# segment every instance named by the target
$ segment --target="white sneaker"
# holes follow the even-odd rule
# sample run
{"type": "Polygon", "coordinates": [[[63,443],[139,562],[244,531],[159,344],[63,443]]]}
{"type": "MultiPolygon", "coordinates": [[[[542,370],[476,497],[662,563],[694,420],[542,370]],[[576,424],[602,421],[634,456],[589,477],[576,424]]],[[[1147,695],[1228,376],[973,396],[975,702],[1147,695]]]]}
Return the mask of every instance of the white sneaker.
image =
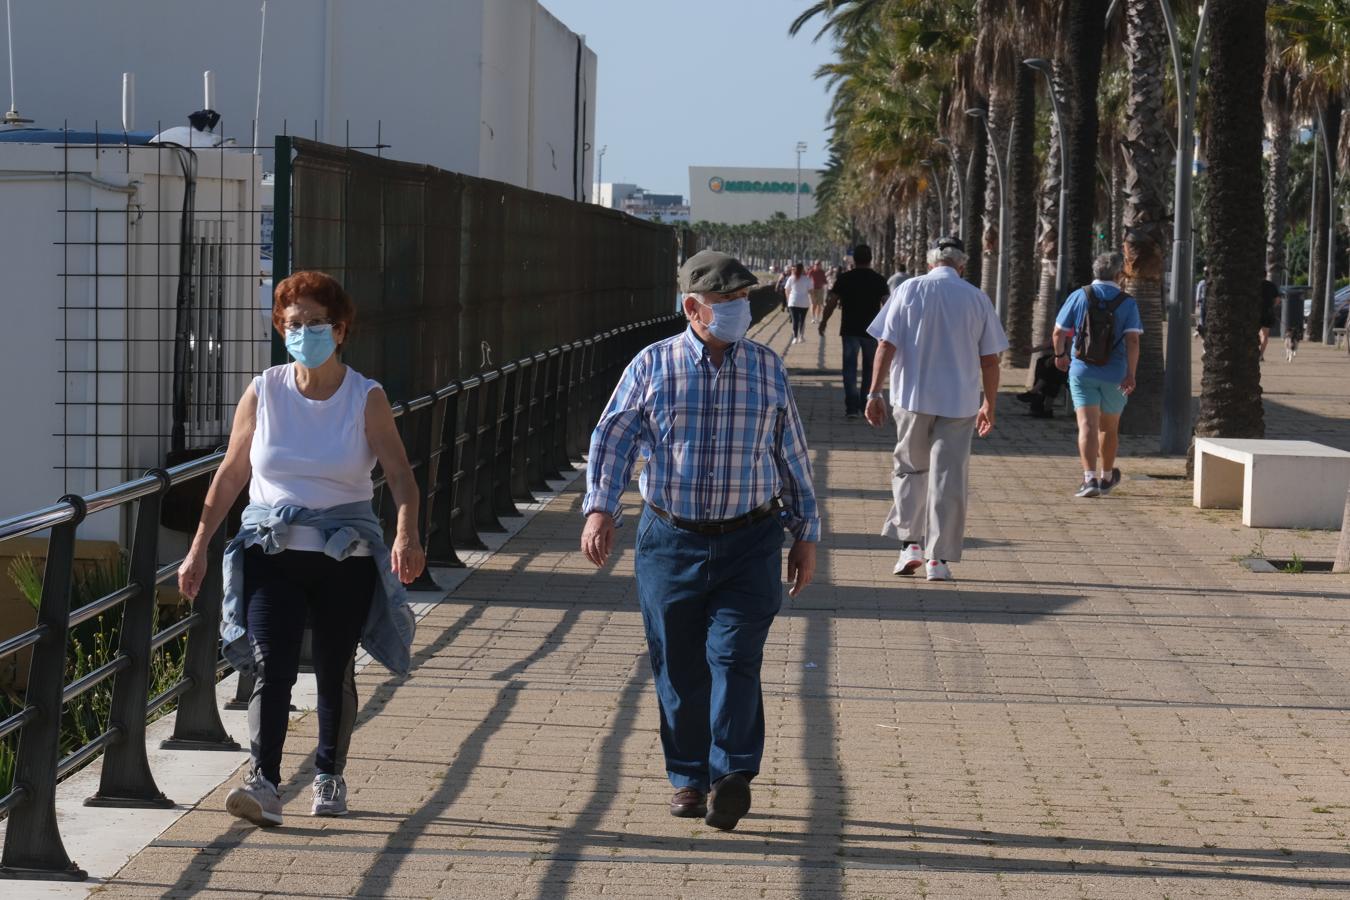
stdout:
{"type": "Polygon", "coordinates": [[[317,774],[312,787],[313,795],[312,816],[345,816],[348,812],[347,801],[347,788],[341,775],[317,774]]]}
{"type": "Polygon", "coordinates": [[[926,564],[926,579],[929,581],[952,581],[952,574],[947,564],[939,560],[928,560],[926,564]]]}
{"type": "Polygon", "coordinates": [[[900,575],[911,575],[924,564],[924,554],[923,549],[918,543],[912,543],[905,546],[902,550],[893,569],[893,574],[900,575]]]}

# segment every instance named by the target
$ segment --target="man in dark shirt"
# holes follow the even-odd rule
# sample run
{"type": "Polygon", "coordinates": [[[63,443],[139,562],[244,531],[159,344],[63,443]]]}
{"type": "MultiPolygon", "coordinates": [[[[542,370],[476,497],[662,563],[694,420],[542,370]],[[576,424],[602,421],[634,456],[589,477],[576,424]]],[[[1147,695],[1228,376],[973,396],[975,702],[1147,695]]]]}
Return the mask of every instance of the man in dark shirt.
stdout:
{"type": "Polygon", "coordinates": [[[858,377],[858,355],[862,354],[862,369],[864,380],[871,377],[877,341],[866,331],[890,295],[886,279],[871,268],[872,252],[869,246],[860,243],[853,251],[854,267],[838,277],[828,295],[826,307],[819,324],[819,333],[823,335],[829,318],[837,307],[841,307],[840,333],[843,349],[843,375],[846,415],[850,419],[860,418],[864,405],[858,377]]]}
{"type": "Polygon", "coordinates": [[[1259,340],[1260,358],[1263,362],[1268,343],[1270,330],[1275,326],[1277,320],[1276,311],[1276,306],[1281,294],[1280,289],[1268,279],[1262,282],[1259,327],[1259,340]]]}

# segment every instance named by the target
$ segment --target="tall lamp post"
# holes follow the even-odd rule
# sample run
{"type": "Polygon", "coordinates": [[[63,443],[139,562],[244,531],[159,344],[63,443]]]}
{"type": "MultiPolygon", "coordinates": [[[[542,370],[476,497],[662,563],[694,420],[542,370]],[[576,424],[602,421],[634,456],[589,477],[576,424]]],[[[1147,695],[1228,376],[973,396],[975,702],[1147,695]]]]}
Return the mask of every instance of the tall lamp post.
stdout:
{"type": "Polygon", "coordinates": [[[607,150],[607,145],[603,145],[598,152],[598,165],[596,191],[596,204],[601,203],[603,178],[603,160],[607,150]]]}
{"type": "Polygon", "coordinates": [[[1060,176],[1061,180],[1057,226],[1057,260],[1055,290],[1057,306],[1063,302],[1067,294],[1067,242],[1066,238],[1069,177],[1069,154],[1062,107],[1055,87],[1052,62],[1042,58],[1024,59],[1024,64],[1045,76],[1052,105],[1060,149],[1060,176]]]}
{"type": "MultiPolygon", "coordinates": [[[[795,219],[798,223],[800,219],[801,175],[801,157],[808,147],[805,142],[800,141],[795,144],[796,162],[796,180],[794,184],[795,219]]],[[[804,257],[804,243],[800,233],[801,228],[797,227],[798,239],[803,242],[797,249],[798,258],[804,257]]]]}
{"type": "Polygon", "coordinates": [[[1190,314],[1193,268],[1192,230],[1193,226],[1192,184],[1193,180],[1194,120],[1200,61],[1209,7],[1208,0],[1202,5],[1186,90],[1182,90],[1183,77],[1186,73],[1175,18],[1169,0],[1160,0],[1169,40],[1178,95],[1177,149],[1174,194],[1174,231],[1164,376],[1161,452],[1170,456],[1188,452],[1192,429],[1191,406],[1191,337],[1190,314]]]}
{"type": "Polygon", "coordinates": [[[939,222],[938,237],[945,236],[948,222],[944,192],[939,186],[940,180],[935,162],[930,159],[923,159],[919,162],[930,171],[932,179],[932,185],[937,198],[939,209],[939,222]]]}
{"type": "Polygon", "coordinates": [[[958,222],[959,234],[964,238],[967,222],[967,209],[964,190],[964,180],[962,176],[963,167],[961,166],[959,154],[956,145],[948,137],[938,137],[937,143],[946,147],[951,158],[957,191],[957,195],[959,207],[958,222]]]}
{"type": "Polygon", "coordinates": [[[980,108],[973,108],[966,111],[967,116],[980,119],[986,129],[990,151],[994,157],[999,193],[999,249],[996,285],[995,306],[1001,321],[1007,326],[1008,301],[1007,296],[1008,241],[1007,212],[1008,212],[1004,155],[996,145],[994,136],[988,120],[987,112],[980,108]]]}
{"type": "MultiPolygon", "coordinates": [[[[1327,225],[1327,267],[1325,285],[1323,325],[1323,342],[1328,345],[1334,345],[1335,271],[1336,230],[1336,209],[1334,177],[1332,165],[1334,148],[1329,146],[1323,105],[1319,103],[1317,111],[1317,124],[1321,139],[1328,190],[1327,225]]],[[[1313,242],[1310,230],[1309,234],[1310,246],[1313,242]]],[[[1309,285],[1312,285],[1310,265],[1309,285]]]]}

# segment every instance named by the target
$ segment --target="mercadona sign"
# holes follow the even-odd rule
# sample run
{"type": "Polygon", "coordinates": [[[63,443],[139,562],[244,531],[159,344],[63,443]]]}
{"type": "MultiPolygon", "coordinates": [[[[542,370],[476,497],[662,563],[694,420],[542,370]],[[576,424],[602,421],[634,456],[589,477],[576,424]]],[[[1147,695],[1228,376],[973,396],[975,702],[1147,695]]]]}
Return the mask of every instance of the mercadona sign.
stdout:
{"type": "Polygon", "coordinates": [[[708,182],[709,189],[714,193],[740,193],[744,192],[757,193],[784,193],[789,194],[798,193],[807,194],[811,193],[811,187],[803,181],[798,188],[793,182],[779,181],[727,181],[715,175],[708,182]]]}

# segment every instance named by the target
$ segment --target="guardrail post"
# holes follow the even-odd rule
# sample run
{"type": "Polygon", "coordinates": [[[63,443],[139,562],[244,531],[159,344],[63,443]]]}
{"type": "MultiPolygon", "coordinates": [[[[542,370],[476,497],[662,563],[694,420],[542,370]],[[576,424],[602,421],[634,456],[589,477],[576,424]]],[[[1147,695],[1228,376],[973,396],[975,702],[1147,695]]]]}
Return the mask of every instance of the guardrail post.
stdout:
{"type": "Polygon", "coordinates": [[[479,410],[481,406],[481,380],[471,378],[464,404],[464,428],[465,440],[454,455],[458,462],[458,477],[454,482],[452,539],[457,547],[485,550],[486,546],[478,535],[475,520],[479,451],[479,410]]]}
{"type": "MultiPolygon", "coordinates": [[[[415,413],[409,412],[404,415],[418,415],[419,426],[415,432],[420,453],[415,456],[410,452],[409,457],[421,463],[415,467],[414,472],[419,490],[419,538],[425,551],[428,546],[430,535],[430,507],[434,497],[436,479],[434,470],[439,458],[437,443],[439,428],[439,418],[442,413],[443,402],[437,401],[415,413]]],[[[415,581],[406,586],[408,590],[425,591],[440,590],[431,575],[431,569],[428,564],[415,581]]]]}
{"type": "Polygon", "coordinates": [[[527,487],[532,491],[545,492],[549,490],[542,463],[542,440],[543,432],[542,423],[544,400],[546,388],[546,355],[537,353],[533,358],[532,376],[529,382],[529,400],[526,406],[526,461],[525,470],[527,487]]]}
{"type": "Polygon", "coordinates": [[[491,442],[493,447],[491,508],[499,521],[501,516],[520,517],[520,512],[513,501],[512,460],[512,431],[515,420],[516,391],[519,379],[519,366],[512,364],[503,368],[501,377],[495,382],[491,407],[493,419],[493,425],[491,442]]]}
{"type": "Polygon", "coordinates": [[[223,555],[226,542],[223,524],[211,538],[208,549],[206,574],[192,610],[200,619],[188,632],[184,663],[184,677],[190,680],[192,686],[179,698],[173,735],[160,743],[162,749],[239,751],[241,746],[228,733],[221,722],[216,694],[216,683],[219,655],[219,628],[223,598],[223,555]]]}
{"type": "Polygon", "coordinates": [[[439,427],[432,428],[437,447],[434,452],[435,462],[429,470],[435,486],[427,513],[427,566],[464,568],[465,564],[455,553],[452,537],[456,475],[457,425],[460,393],[456,391],[438,402],[439,427]]]}
{"type": "Polygon", "coordinates": [[[36,625],[46,632],[33,649],[25,704],[37,710],[36,717],[20,729],[13,781],[16,788],[24,791],[25,797],[9,814],[0,866],[0,878],[59,880],[84,880],[88,874],[69,860],[59,832],[55,804],[58,765],[76,529],[86,513],[82,498],[71,496],[61,498],[76,508],[75,520],[51,529],[36,625]]]}
{"type": "Polygon", "coordinates": [[[560,467],[556,464],[559,447],[557,428],[558,418],[558,386],[561,356],[560,352],[553,350],[548,353],[543,363],[543,384],[540,422],[539,463],[541,477],[547,482],[561,480],[562,474],[560,467]]]}
{"type": "Polygon", "coordinates": [[[534,375],[534,364],[531,358],[519,360],[514,387],[508,397],[512,412],[508,454],[511,461],[511,474],[510,478],[511,494],[514,500],[527,503],[535,503],[536,499],[531,491],[526,473],[527,467],[527,440],[529,429],[529,386],[534,375]]]}
{"type": "Polygon", "coordinates": [[[475,527],[478,532],[503,533],[507,530],[497,518],[494,507],[497,442],[497,433],[499,425],[499,408],[501,393],[501,375],[500,370],[482,375],[485,380],[478,390],[483,396],[479,397],[474,429],[476,437],[475,486],[473,501],[475,527]]]}
{"type": "Polygon", "coordinates": [[[156,602],[158,544],[161,500],[172,481],[164,469],[151,469],[147,474],[160,480],[159,488],[138,501],[128,580],[139,589],[124,605],[119,640],[119,654],[130,659],[130,666],[115,675],[107,730],[119,733],[104,754],[100,785],[96,794],[85,800],[85,805],[93,807],[168,808],[174,805],[157,787],[148,762],[145,737],[151,658],[151,643],[156,602]]]}

